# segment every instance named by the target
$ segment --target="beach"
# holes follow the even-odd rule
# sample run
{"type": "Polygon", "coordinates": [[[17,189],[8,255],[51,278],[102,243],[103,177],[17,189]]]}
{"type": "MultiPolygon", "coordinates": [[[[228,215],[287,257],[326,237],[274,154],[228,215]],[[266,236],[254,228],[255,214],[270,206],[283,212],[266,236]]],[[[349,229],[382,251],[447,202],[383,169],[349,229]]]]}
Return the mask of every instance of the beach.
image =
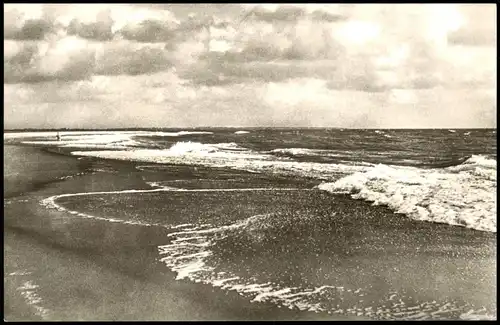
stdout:
{"type": "Polygon", "coordinates": [[[409,6],[348,4],[97,4],[8,4],[4,6],[4,309],[4,321],[409,321],[497,320],[497,101],[495,65],[498,60],[495,7],[482,4],[413,4],[409,6]]]}
{"type": "MultiPolygon", "coordinates": [[[[280,309],[271,304],[251,304],[234,292],[227,293],[209,286],[174,280],[175,276],[157,261],[157,245],[165,241],[166,230],[143,228],[83,219],[71,219],[69,215],[44,208],[36,201],[41,197],[59,192],[89,190],[114,190],[134,185],[131,177],[112,183],[107,178],[97,177],[76,189],[74,181],[69,189],[57,178],[80,173],[78,161],[74,157],[58,156],[42,151],[38,148],[4,146],[5,196],[11,203],[4,206],[5,312],[4,319],[9,321],[32,320],[267,320],[273,319],[294,320],[302,319],[317,320],[332,318],[324,315],[280,309]],[[37,304],[36,299],[25,293],[31,290],[43,296],[43,302],[37,304]],[[18,193],[21,187],[24,194],[16,195],[10,193],[18,193]],[[37,308],[39,304],[46,307],[37,308]]],[[[117,163],[116,167],[126,165],[117,163]]]]}
{"type": "Polygon", "coordinates": [[[401,315],[411,315],[413,304],[439,318],[440,313],[458,319],[468,310],[485,310],[496,315],[496,234],[448,225],[416,221],[382,207],[313,189],[319,182],[304,178],[268,176],[222,168],[217,169],[192,166],[161,165],[145,168],[142,163],[72,157],[32,147],[5,145],[4,150],[4,249],[5,319],[10,321],[27,320],[308,320],[371,319],[389,314],[384,297],[397,290],[401,315]],[[297,281],[311,287],[295,295],[305,295],[324,285],[325,279],[331,288],[342,288],[342,294],[328,291],[320,298],[323,305],[332,303],[332,309],[358,308],[353,312],[336,314],[323,309],[312,310],[319,303],[293,300],[283,293],[292,292],[297,281]],[[273,289],[254,294],[249,291],[251,284],[215,285],[225,279],[215,278],[212,273],[197,273],[189,269],[200,263],[209,270],[232,273],[235,279],[252,278],[255,283],[272,282],[273,289]],[[191,255],[209,254],[211,259],[186,262],[179,257],[179,252],[191,255]],[[189,252],[178,244],[193,239],[199,244],[189,252]],[[56,208],[41,204],[46,199],[58,195],[56,208]],[[157,182],[160,174],[163,189],[153,192],[150,184],[157,182]],[[187,276],[179,279],[180,270],[184,270],[187,276]]]}

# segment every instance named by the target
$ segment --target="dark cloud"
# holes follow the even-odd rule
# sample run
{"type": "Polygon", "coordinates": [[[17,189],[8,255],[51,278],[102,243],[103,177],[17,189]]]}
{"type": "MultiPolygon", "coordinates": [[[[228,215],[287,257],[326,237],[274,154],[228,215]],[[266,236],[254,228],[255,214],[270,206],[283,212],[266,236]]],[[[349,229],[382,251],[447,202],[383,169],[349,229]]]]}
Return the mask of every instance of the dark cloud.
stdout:
{"type": "Polygon", "coordinates": [[[47,68],[46,65],[51,63],[44,62],[45,58],[40,55],[39,49],[37,44],[26,44],[17,54],[4,61],[4,83],[33,83],[57,80],[62,81],[70,81],[81,80],[91,77],[95,63],[94,53],[86,51],[69,54],[67,60],[60,66],[47,68]]]}
{"type": "Polygon", "coordinates": [[[274,11],[270,11],[258,6],[251,10],[247,15],[245,19],[249,19],[258,20],[270,23],[281,21],[289,22],[293,22],[298,20],[306,15],[305,10],[301,8],[293,6],[288,6],[284,5],[279,7],[274,11]]]}
{"type": "Polygon", "coordinates": [[[195,65],[182,77],[198,84],[218,83],[222,84],[233,83],[238,83],[255,80],[271,82],[278,82],[292,78],[303,77],[332,78],[337,72],[336,64],[339,58],[344,55],[345,49],[324,30],[319,28],[314,30],[315,40],[304,39],[295,35],[293,31],[273,35],[259,39],[250,40],[241,51],[211,52],[200,55],[199,59],[205,65],[195,65]],[[309,65],[305,63],[318,60],[330,61],[326,66],[316,65],[309,65]],[[212,71],[216,77],[206,78],[207,71],[212,71]]]}
{"type": "Polygon", "coordinates": [[[135,75],[151,73],[168,69],[172,67],[172,65],[165,50],[160,49],[147,46],[137,50],[132,50],[125,46],[113,47],[112,45],[105,48],[104,53],[97,61],[96,69],[95,73],[102,75],[135,75]]]}
{"type": "Polygon", "coordinates": [[[176,28],[171,24],[157,20],[145,20],[137,26],[126,26],[118,33],[126,39],[135,41],[140,42],[146,42],[150,43],[157,42],[164,42],[171,41],[176,35],[176,28]]]}
{"type": "Polygon", "coordinates": [[[54,28],[51,22],[47,21],[43,19],[29,19],[31,20],[26,20],[20,29],[13,28],[12,26],[6,27],[4,22],[4,39],[23,40],[43,40],[47,34],[53,32],[54,28]]]}
{"type": "Polygon", "coordinates": [[[293,60],[282,60],[274,62],[250,62],[232,61],[225,59],[225,55],[220,53],[216,54],[212,53],[210,59],[203,64],[193,65],[187,70],[180,73],[180,77],[189,80],[192,84],[209,86],[258,82],[282,82],[290,79],[301,78],[316,78],[326,80],[336,80],[335,87],[331,83],[332,88],[339,89],[355,88],[360,89],[373,88],[376,86],[366,85],[363,83],[348,85],[348,81],[341,82],[342,71],[339,67],[342,63],[338,60],[330,60],[312,64],[303,61],[293,60]]]}
{"type": "Polygon", "coordinates": [[[209,24],[209,20],[203,20],[197,19],[193,17],[188,17],[186,20],[182,21],[180,25],[177,30],[179,32],[183,33],[198,32],[204,30],[209,24]]]}
{"type": "Polygon", "coordinates": [[[38,47],[34,44],[25,44],[20,51],[11,57],[7,59],[4,58],[4,83],[15,83],[22,82],[26,75],[26,71],[30,69],[32,60],[34,59],[38,52],[38,47]]]}
{"type": "Polygon", "coordinates": [[[51,47],[47,52],[40,50],[40,43],[26,43],[16,54],[4,59],[4,83],[19,83],[23,82],[30,83],[43,82],[52,80],[67,81],[83,80],[97,74],[102,75],[135,75],[146,74],[170,69],[172,65],[169,59],[167,51],[149,46],[134,49],[130,44],[123,44],[118,46],[113,44],[105,45],[103,54],[97,57],[93,48],[81,49],[63,54],[59,58],[57,52],[51,54],[51,47]]]}
{"type": "Polygon", "coordinates": [[[244,63],[256,61],[260,62],[282,60],[313,60],[336,59],[345,52],[345,48],[333,38],[327,30],[319,26],[312,32],[314,39],[297,36],[294,30],[290,30],[281,32],[275,32],[257,39],[250,39],[239,52],[232,51],[221,53],[211,53],[200,56],[199,58],[213,62],[244,63]]]}
{"type": "Polygon", "coordinates": [[[86,79],[92,76],[96,65],[95,57],[95,53],[92,51],[85,51],[70,55],[68,61],[62,68],[60,72],[56,75],[58,79],[73,81],[86,79]]]}
{"type": "Polygon", "coordinates": [[[334,14],[330,13],[320,10],[314,10],[316,11],[312,12],[311,17],[312,19],[317,21],[332,22],[341,22],[350,19],[346,16],[338,14],[334,14]]]}
{"type": "Polygon", "coordinates": [[[103,41],[107,41],[112,39],[114,35],[112,31],[113,21],[111,17],[111,10],[107,9],[97,14],[96,18],[96,22],[88,23],[83,23],[77,19],[73,19],[70,23],[67,29],[68,35],[76,35],[82,38],[93,40],[103,41]]]}
{"type": "Polygon", "coordinates": [[[73,20],[68,27],[68,35],[76,35],[82,38],[103,41],[111,40],[113,38],[113,34],[111,31],[111,26],[107,26],[99,23],[95,23],[85,24],[81,23],[76,20],[73,20]]]}

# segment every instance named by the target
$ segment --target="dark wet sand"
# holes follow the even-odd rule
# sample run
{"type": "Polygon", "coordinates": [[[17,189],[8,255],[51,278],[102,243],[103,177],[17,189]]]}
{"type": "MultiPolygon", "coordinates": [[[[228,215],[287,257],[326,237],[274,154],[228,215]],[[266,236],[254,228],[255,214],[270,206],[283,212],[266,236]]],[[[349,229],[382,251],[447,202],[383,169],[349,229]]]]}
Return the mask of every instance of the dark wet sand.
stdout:
{"type": "MultiPolygon", "coordinates": [[[[4,204],[4,251],[5,319],[10,321],[27,320],[268,320],[326,320],[334,317],[315,313],[280,309],[269,303],[251,303],[234,292],[225,292],[207,285],[174,280],[175,275],[157,260],[157,245],[165,243],[166,230],[123,225],[95,220],[75,218],[67,213],[46,209],[38,203],[40,199],[56,194],[87,191],[106,191],[133,188],[147,188],[129,163],[114,162],[114,169],[121,169],[125,177],[104,174],[88,175],[84,182],[76,178],[63,181],[55,179],[83,171],[90,163],[75,158],[48,153],[36,148],[4,146],[4,195],[8,203],[4,204]],[[36,314],[36,306],[27,304],[18,287],[28,282],[37,287],[33,290],[43,301],[37,304],[50,311],[43,318],[36,314]],[[9,275],[27,270],[33,273],[22,275],[9,275]]],[[[336,315],[335,319],[346,319],[336,315]]]]}
{"type": "MultiPolygon", "coordinates": [[[[165,244],[168,229],[133,226],[75,217],[65,212],[47,209],[39,204],[39,200],[55,194],[130,189],[150,189],[143,181],[144,172],[138,172],[131,163],[109,161],[104,164],[43,152],[36,148],[5,146],[4,153],[4,196],[10,199],[10,204],[4,205],[5,301],[5,319],[10,320],[39,319],[33,306],[29,306],[17,289],[27,280],[39,286],[35,290],[43,300],[41,304],[50,311],[44,319],[59,320],[315,320],[343,319],[339,316],[281,309],[270,303],[253,303],[233,292],[225,292],[207,285],[174,280],[175,275],[158,261],[157,246],[165,244]],[[59,177],[75,174],[92,166],[102,169],[107,163],[120,173],[100,173],[59,181],[53,180],[59,177]],[[7,274],[28,269],[34,274],[11,276],[7,274]]],[[[399,266],[401,270],[391,273],[383,272],[373,276],[411,287],[422,285],[436,288],[451,295],[463,295],[468,289],[464,287],[453,288],[452,285],[467,285],[473,300],[489,305],[496,304],[496,240],[494,235],[454,227],[411,221],[404,217],[394,215],[388,223],[381,225],[375,218],[387,215],[386,209],[379,207],[370,208],[368,203],[352,205],[352,200],[338,198],[327,210],[340,205],[344,209],[358,209],[359,220],[339,220],[335,225],[343,224],[348,228],[331,229],[337,238],[345,239],[328,248],[341,251],[352,246],[345,231],[358,238],[377,235],[377,226],[383,226],[385,234],[393,239],[379,244],[377,253],[362,246],[356,253],[356,259],[346,257],[343,269],[347,270],[364,261],[366,269],[399,266]],[[411,260],[397,255],[401,245],[417,242],[425,248],[439,248],[438,252],[430,252],[428,258],[411,260]],[[460,234],[455,245],[463,246],[463,256],[454,256],[451,249],[443,252],[442,248],[451,232],[460,234]],[[446,280],[446,273],[458,273],[452,268],[459,264],[474,264],[475,273],[446,280]],[[408,276],[419,262],[434,264],[424,272],[415,270],[415,285],[408,276]],[[362,209],[372,209],[371,227],[364,228],[365,216],[362,209]],[[427,237],[431,230],[436,237],[427,237]],[[427,282],[421,280],[431,275],[427,282]],[[402,231],[394,236],[394,231],[402,231]]],[[[185,179],[180,187],[187,188],[233,187],[235,183],[229,180],[239,176],[246,179],[245,187],[266,187],[277,184],[261,178],[254,182],[234,172],[223,171],[213,179],[200,182],[194,179],[207,172],[201,167],[194,173],[192,168],[178,167],[170,177],[174,184],[180,176],[185,179]]],[[[168,202],[168,192],[155,195],[148,194],[149,208],[168,202]]],[[[131,204],[130,212],[146,214],[148,206],[133,205],[138,196],[130,196],[127,201],[131,204]]],[[[278,182],[281,187],[311,187],[308,182],[299,183],[287,178],[278,182]]],[[[188,193],[181,198],[177,193],[176,199],[170,198],[173,209],[180,208],[182,201],[193,200],[188,193]]],[[[210,204],[212,209],[228,201],[223,197],[203,203],[210,204]]],[[[184,215],[199,208],[201,201],[195,204],[184,204],[184,215]]],[[[106,216],[116,211],[114,207],[99,207],[106,216]]],[[[84,211],[84,200],[67,203],[77,206],[79,211],[84,211]]],[[[344,276],[346,282],[355,274],[347,272],[344,276]]],[[[234,247],[239,242],[230,242],[226,247],[234,247]]],[[[281,258],[294,257],[290,251],[281,258]]],[[[298,225],[293,231],[306,231],[298,225]]],[[[275,249],[283,253],[283,247],[276,245],[275,249]]],[[[229,255],[235,252],[227,251],[220,254],[229,255]]],[[[255,196],[247,200],[260,200],[255,196]]],[[[369,277],[363,281],[374,280],[369,277]]]]}

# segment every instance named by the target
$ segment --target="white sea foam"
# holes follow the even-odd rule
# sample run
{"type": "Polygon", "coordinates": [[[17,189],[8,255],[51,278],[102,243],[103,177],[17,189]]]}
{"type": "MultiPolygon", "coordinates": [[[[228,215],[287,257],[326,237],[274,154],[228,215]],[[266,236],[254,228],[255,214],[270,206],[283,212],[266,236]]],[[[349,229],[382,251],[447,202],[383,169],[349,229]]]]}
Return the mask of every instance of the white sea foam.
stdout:
{"type": "MultiPolygon", "coordinates": [[[[426,170],[415,168],[396,166],[375,165],[367,163],[344,163],[332,164],[305,162],[297,162],[290,158],[278,157],[272,153],[288,153],[292,155],[305,155],[334,156],[338,154],[334,151],[300,148],[276,149],[270,152],[255,152],[242,147],[235,143],[208,144],[188,141],[178,142],[168,149],[137,149],[141,141],[134,136],[180,136],[190,134],[208,134],[212,132],[195,131],[165,132],[133,131],[78,131],[76,132],[64,132],[62,141],[43,140],[24,142],[34,144],[107,149],[111,150],[73,151],[73,155],[157,163],[188,165],[202,165],[212,167],[225,167],[257,173],[267,172],[276,174],[309,177],[334,183],[322,184],[320,188],[335,192],[352,192],[354,198],[364,199],[387,205],[398,212],[407,214],[416,219],[448,223],[488,231],[496,231],[496,204],[495,200],[496,184],[496,161],[483,156],[473,156],[463,164],[443,169],[426,170]]],[[[5,133],[4,138],[54,136],[56,132],[5,133]]],[[[166,190],[171,188],[158,183],[151,183],[151,187],[161,187],[166,190]]]]}
{"type": "MultiPolygon", "coordinates": [[[[375,319],[417,319],[444,318],[447,313],[461,310],[462,307],[451,304],[441,304],[426,302],[422,304],[406,306],[401,296],[393,292],[388,295],[386,305],[380,306],[367,306],[364,302],[362,297],[366,296],[368,288],[347,288],[343,286],[327,285],[316,287],[287,287],[271,282],[259,282],[227,272],[216,271],[217,266],[207,262],[213,254],[212,248],[218,240],[230,235],[232,231],[244,229],[252,231],[267,223],[267,219],[275,217],[271,214],[257,215],[231,224],[218,227],[214,227],[208,224],[183,224],[174,226],[168,225],[139,223],[95,216],[68,210],[56,203],[57,199],[63,197],[110,194],[169,191],[174,189],[154,189],[152,190],[132,190],[101,192],[88,192],[58,195],[45,199],[42,203],[54,208],[81,216],[105,221],[146,226],[157,226],[166,227],[175,231],[168,235],[171,239],[170,243],[159,247],[162,261],[173,271],[177,273],[177,279],[189,279],[195,282],[209,284],[225,290],[235,291],[239,294],[248,298],[254,302],[271,302],[286,308],[357,316],[375,319]],[[332,294],[339,303],[357,301],[359,305],[349,305],[350,308],[335,306],[331,304],[332,294]]],[[[198,192],[256,191],[297,190],[301,189],[199,189],[193,190],[175,189],[181,191],[198,192]]],[[[480,317],[477,311],[473,311],[463,317],[480,317]]],[[[490,162],[473,158],[487,166],[490,162]]]]}
{"type": "Polygon", "coordinates": [[[293,155],[297,155],[318,156],[325,156],[332,157],[345,156],[347,152],[343,151],[327,150],[319,149],[297,148],[277,148],[279,149],[274,149],[270,151],[273,153],[293,155]]]}
{"type": "Polygon", "coordinates": [[[212,132],[200,131],[159,132],[145,131],[72,131],[68,132],[60,132],[61,140],[56,140],[57,132],[26,132],[4,133],[4,139],[15,139],[20,140],[34,138],[41,138],[37,140],[22,141],[23,144],[63,147],[82,148],[111,149],[122,149],[124,150],[144,145],[142,142],[134,139],[136,137],[150,137],[154,136],[165,137],[177,137],[189,135],[200,135],[213,134],[212,132]]]}
{"type": "Polygon", "coordinates": [[[259,153],[244,149],[233,150],[235,145],[221,144],[214,145],[191,142],[178,142],[169,149],[163,150],[143,149],[107,151],[75,151],[71,154],[78,156],[88,156],[100,158],[145,162],[150,163],[176,164],[183,165],[201,165],[213,167],[223,167],[254,172],[267,172],[285,175],[298,175],[320,179],[329,180],[337,178],[336,174],[343,173],[343,174],[366,170],[370,164],[361,165],[333,164],[327,164],[307,162],[297,162],[287,158],[278,158],[271,154],[259,153]]]}
{"type": "Polygon", "coordinates": [[[417,220],[423,220],[462,226],[484,231],[496,232],[496,161],[482,156],[473,156],[462,164],[442,169],[422,169],[409,167],[378,165],[367,171],[352,174],[332,183],[323,183],[317,188],[335,193],[351,193],[353,198],[371,201],[378,205],[385,205],[399,213],[403,213],[417,220]]]}
{"type": "Polygon", "coordinates": [[[162,136],[170,136],[177,137],[175,136],[194,135],[204,135],[213,134],[213,132],[203,131],[185,131],[173,132],[151,131],[105,131],[107,130],[99,131],[94,131],[91,130],[87,131],[51,131],[33,132],[29,131],[25,132],[8,132],[4,133],[4,139],[24,138],[43,137],[56,137],[58,133],[64,137],[92,136],[109,135],[129,135],[162,136]]]}
{"type": "MultiPolygon", "coordinates": [[[[90,214],[68,209],[57,203],[58,199],[62,198],[82,196],[89,196],[115,194],[147,193],[162,192],[171,192],[175,191],[180,192],[234,192],[257,191],[274,191],[278,190],[283,191],[291,191],[306,190],[308,189],[286,188],[252,188],[230,189],[184,189],[169,187],[161,187],[161,188],[145,190],[138,190],[134,189],[130,190],[110,191],[92,192],[70,193],[51,196],[40,201],[40,204],[48,208],[71,214],[79,217],[109,222],[148,227],[162,227],[170,229],[174,229],[183,227],[187,225],[181,225],[177,226],[168,224],[150,223],[142,221],[126,220],[109,217],[108,216],[104,217],[90,214]]],[[[194,229],[187,229],[190,231],[194,229]]]]}
{"type": "Polygon", "coordinates": [[[8,273],[8,276],[14,277],[21,283],[16,289],[23,298],[28,306],[34,309],[35,314],[39,316],[43,319],[47,319],[50,314],[50,309],[43,307],[43,301],[38,292],[39,290],[39,286],[33,280],[29,280],[24,277],[29,276],[33,273],[24,269],[19,271],[8,273]]]}
{"type": "Polygon", "coordinates": [[[234,134],[247,134],[251,132],[248,131],[241,130],[239,131],[234,132],[234,134]]]}
{"type": "Polygon", "coordinates": [[[326,288],[337,289],[331,285],[308,289],[292,288],[287,287],[282,288],[270,282],[262,283],[256,283],[227,272],[214,272],[215,268],[205,262],[213,254],[210,248],[217,240],[226,236],[225,232],[250,226],[272,216],[273,215],[257,215],[247,219],[225,226],[211,228],[207,226],[198,230],[180,231],[169,234],[173,239],[170,244],[159,246],[161,260],[172,270],[177,273],[177,279],[189,279],[195,282],[207,283],[226,290],[235,291],[242,295],[250,297],[252,302],[271,301],[283,306],[313,311],[321,311],[320,304],[308,304],[308,297],[320,293],[326,288]],[[187,240],[196,240],[197,245],[184,245],[187,240]]]}
{"type": "Polygon", "coordinates": [[[472,309],[467,312],[460,315],[460,319],[465,320],[497,320],[496,316],[485,313],[485,310],[476,311],[472,309]]]}
{"type": "Polygon", "coordinates": [[[206,155],[210,154],[216,156],[225,155],[234,151],[244,151],[245,157],[258,157],[260,158],[265,157],[260,155],[252,154],[245,148],[241,147],[235,143],[229,143],[207,144],[196,142],[187,141],[185,142],[177,142],[166,151],[172,155],[184,155],[189,154],[202,155],[206,155]]]}
{"type": "MultiPolygon", "coordinates": [[[[144,162],[190,165],[202,165],[214,167],[224,167],[255,172],[268,172],[278,174],[311,177],[321,180],[335,180],[335,182],[319,185],[320,189],[336,193],[352,193],[354,198],[372,201],[376,204],[386,205],[397,212],[406,214],[415,219],[463,226],[479,230],[496,232],[496,161],[483,156],[473,156],[460,165],[439,169],[424,169],[411,167],[364,164],[360,165],[299,162],[279,158],[263,153],[256,153],[239,147],[235,144],[205,144],[193,142],[178,142],[172,148],[165,150],[89,151],[76,151],[71,154],[102,158],[139,161],[144,162]],[[227,150],[236,146],[239,150],[227,150]],[[339,175],[346,176],[339,180],[339,175]]],[[[307,149],[279,149],[294,153],[311,152],[307,149]]]]}
{"type": "MultiPolygon", "coordinates": [[[[407,297],[396,292],[390,292],[381,303],[371,303],[363,298],[370,293],[371,288],[348,288],[337,285],[324,285],[316,287],[311,287],[303,283],[293,287],[283,285],[263,279],[259,280],[232,273],[228,270],[221,271],[216,259],[212,259],[214,246],[222,239],[228,236],[238,236],[240,231],[250,231],[259,224],[268,223],[267,219],[277,217],[271,214],[253,216],[226,226],[214,227],[207,225],[199,225],[197,230],[181,230],[168,235],[172,239],[169,244],[158,247],[162,262],[177,274],[176,279],[188,279],[197,283],[204,283],[229,291],[234,291],[247,298],[252,302],[271,302],[281,307],[318,312],[326,312],[330,314],[339,314],[363,317],[370,319],[400,320],[407,319],[446,319],[449,313],[461,311],[464,307],[451,302],[417,302],[411,297],[407,297]]],[[[466,315],[476,314],[480,311],[473,310],[466,315]]]]}

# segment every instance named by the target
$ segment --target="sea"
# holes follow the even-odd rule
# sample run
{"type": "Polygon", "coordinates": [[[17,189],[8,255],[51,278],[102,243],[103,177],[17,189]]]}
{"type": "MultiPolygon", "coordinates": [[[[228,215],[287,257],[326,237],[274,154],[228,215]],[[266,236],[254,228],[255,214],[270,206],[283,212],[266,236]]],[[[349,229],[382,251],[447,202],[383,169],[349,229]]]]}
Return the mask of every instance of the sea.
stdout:
{"type": "Polygon", "coordinates": [[[253,303],[270,303],[281,308],[334,315],[351,315],[377,320],[435,319],[496,319],[496,266],[492,265],[490,257],[496,258],[497,129],[356,129],[322,128],[197,128],[191,129],[63,130],[60,142],[55,131],[4,132],[4,143],[36,147],[95,163],[85,172],[103,174],[116,172],[106,161],[129,162],[140,174],[145,186],[111,191],[92,191],[76,193],[60,193],[40,199],[40,206],[66,212],[74,218],[86,218],[140,227],[162,227],[170,230],[163,244],[157,246],[157,260],[176,275],[176,279],[215,287],[222,291],[233,291],[253,303]]]}

